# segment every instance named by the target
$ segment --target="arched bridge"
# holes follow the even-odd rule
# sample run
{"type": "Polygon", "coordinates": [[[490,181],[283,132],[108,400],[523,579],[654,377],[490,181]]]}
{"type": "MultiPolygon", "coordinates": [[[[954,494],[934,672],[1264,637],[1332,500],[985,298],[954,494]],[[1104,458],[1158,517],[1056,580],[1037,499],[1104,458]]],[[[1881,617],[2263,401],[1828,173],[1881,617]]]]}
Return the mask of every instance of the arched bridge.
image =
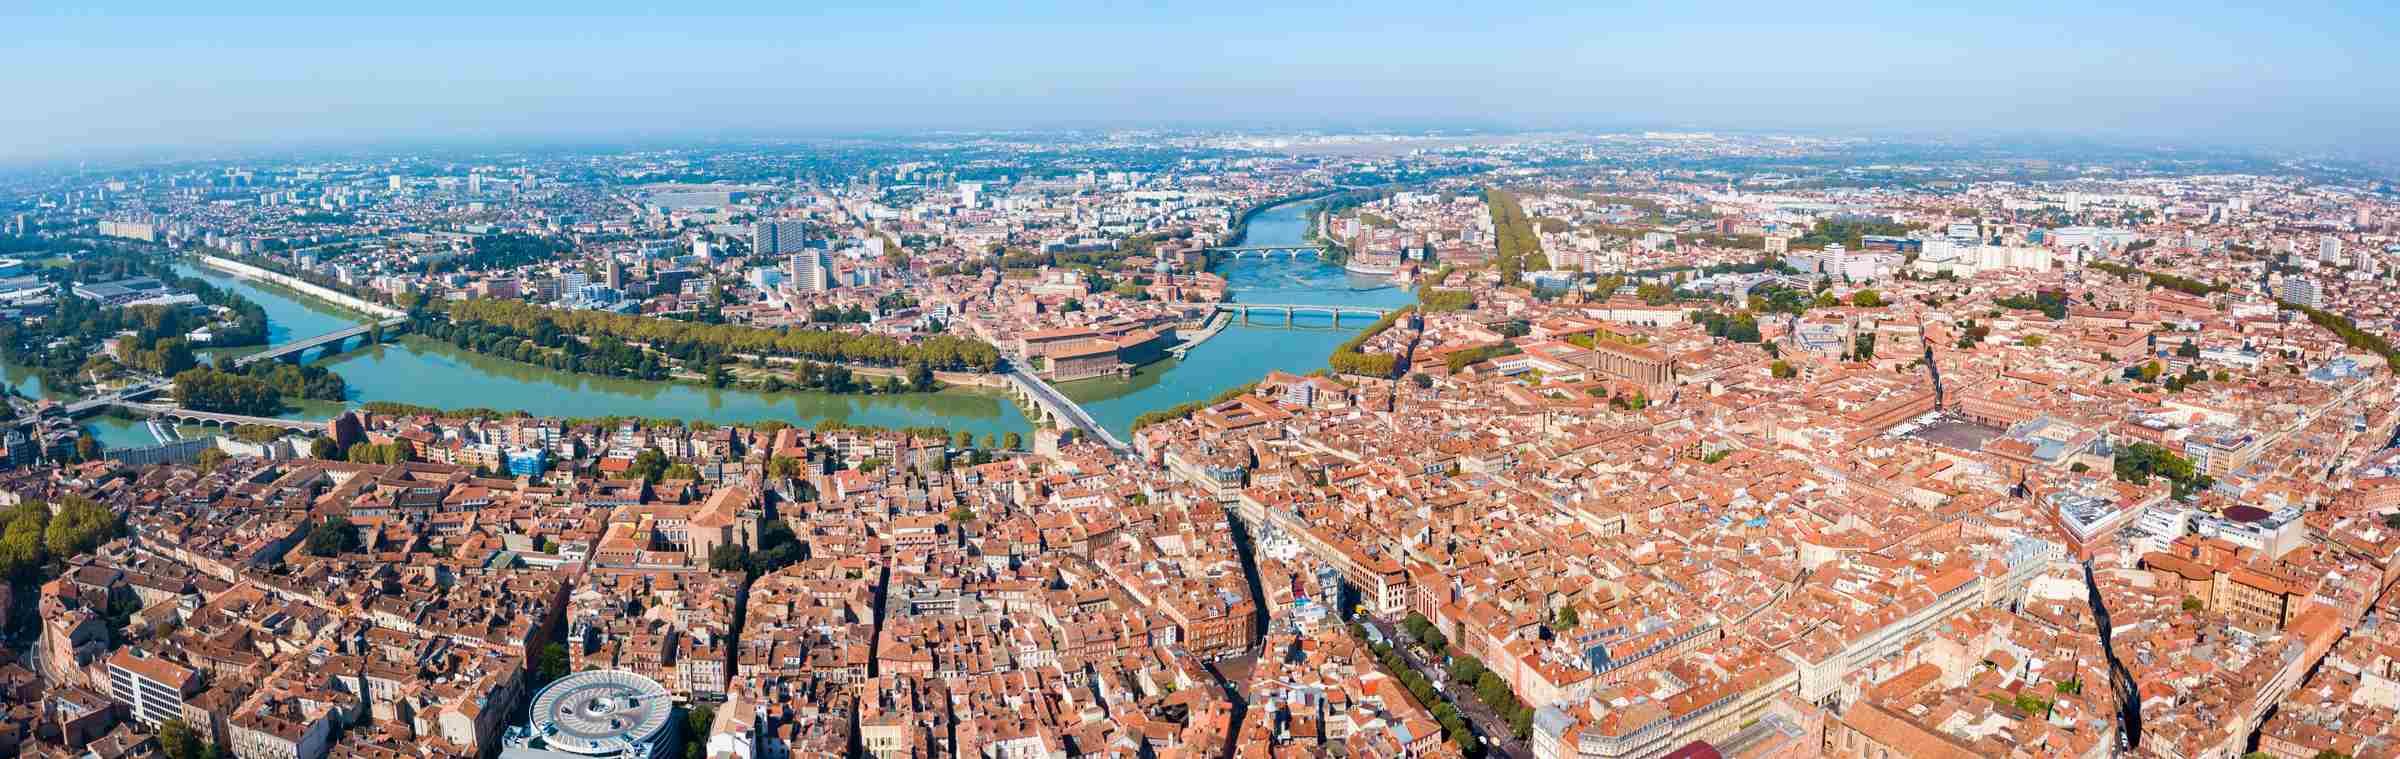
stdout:
{"type": "Polygon", "coordinates": [[[308,350],[323,347],[328,355],[342,352],[347,341],[365,336],[379,328],[388,332],[403,327],[409,322],[405,317],[393,317],[377,323],[358,326],[288,343],[235,359],[235,366],[244,366],[261,361],[289,358],[296,362],[301,360],[308,350]]]}
{"type": "Polygon", "coordinates": [[[305,434],[322,434],[329,428],[329,423],[202,411],[187,409],[168,404],[142,403],[126,401],[116,404],[130,410],[147,413],[154,418],[179,424],[191,424],[229,428],[247,425],[275,427],[290,432],[305,434]]]}
{"type": "Polygon", "coordinates": [[[1113,435],[1082,408],[1039,377],[1021,369],[1012,361],[1004,375],[1018,397],[1031,403],[1042,415],[1036,422],[1077,429],[1121,455],[1133,453],[1133,448],[1113,435]]]}
{"type": "Polygon", "coordinates": [[[1296,314],[1307,313],[1325,314],[1331,317],[1335,327],[1341,326],[1341,320],[1346,315],[1356,316],[1369,315],[1378,319],[1396,310],[1391,308],[1364,306],[1342,306],[1307,304],[1244,303],[1222,302],[1216,305],[1217,311],[1237,314],[1244,324],[1250,324],[1252,312],[1263,311],[1282,314],[1282,325],[1291,326],[1296,314]]]}
{"type": "Polygon", "coordinates": [[[1323,257],[1327,249],[1326,245],[1318,243],[1302,243],[1298,244],[1243,246],[1228,246],[1209,248],[1208,253],[1226,255],[1236,259],[1249,255],[1255,255],[1263,258],[1281,255],[1296,259],[1305,256],[1323,257]]]}

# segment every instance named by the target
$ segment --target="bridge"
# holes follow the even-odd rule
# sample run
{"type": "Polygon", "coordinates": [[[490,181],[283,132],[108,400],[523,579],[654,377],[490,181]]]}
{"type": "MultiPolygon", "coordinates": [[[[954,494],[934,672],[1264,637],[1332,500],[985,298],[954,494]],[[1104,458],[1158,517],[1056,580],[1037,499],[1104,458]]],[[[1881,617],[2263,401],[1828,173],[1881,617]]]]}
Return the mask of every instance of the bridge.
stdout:
{"type": "Polygon", "coordinates": [[[1251,314],[1255,311],[1279,312],[1283,315],[1282,324],[1291,327],[1297,313],[1315,313],[1326,314],[1332,318],[1334,327],[1340,327],[1344,315],[1370,315],[1379,319],[1397,309],[1368,306],[1342,306],[1310,304],[1243,303],[1222,302],[1216,305],[1216,311],[1233,313],[1239,316],[1243,324],[1251,325],[1251,314]]]}
{"type": "Polygon", "coordinates": [[[1082,407],[1065,397],[1039,377],[1021,369],[1013,360],[1003,374],[1020,399],[1030,402],[1041,414],[1040,425],[1071,427],[1100,442],[1121,455],[1131,455],[1133,448],[1117,438],[1088,414],[1082,407]]]}
{"type": "MultiPolygon", "coordinates": [[[[96,397],[74,401],[65,405],[63,409],[70,418],[81,418],[113,406],[128,404],[139,399],[146,398],[166,390],[172,386],[171,380],[159,379],[130,386],[96,397]]],[[[24,416],[12,423],[18,426],[29,426],[38,420],[34,416],[24,416]]]]}
{"type": "MultiPolygon", "coordinates": [[[[187,423],[228,428],[243,425],[269,426],[300,433],[322,433],[329,429],[328,423],[210,412],[182,408],[171,403],[151,403],[140,400],[171,388],[172,382],[165,380],[154,380],[117,390],[107,394],[66,404],[62,409],[69,418],[81,418],[116,406],[174,423],[187,423]]],[[[28,415],[11,422],[15,426],[30,426],[38,421],[39,417],[28,415]]]]}
{"type": "Polygon", "coordinates": [[[174,423],[228,428],[250,425],[280,428],[288,432],[306,434],[322,434],[329,429],[329,423],[202,411],[182,408],[171,404],[142,403],[127,401],[116,404],[127,409],[151,414],[152,418],[174,423]]]}
{"type": "Polygon", "coordinates": [[[1236,259],[1249,255],[1256,255],[1263,258],[1281,255],[1295,259],[1305,256],[1314,256],[1323,257],[1328,249],[1327,245],[1320,243],[1296,243],[1294,244],[1242,246],[1228,246],[1208,248],[1207,252],[1211,254],[1224,254],[1236,259]]]}
{"type": "Polygon", "coordinates": [[[404,327],[409,321],[404,317],[393,317],[373,324],[365,324],[274,347],[267,350],[237,358],[234,362],[236,367],[245,366],[261,361],[289,358],[297,363],[308,350],[323,347],[327,349],[325,356],[343,352],[346,341],[367,335],[379,328],[388,331],[404,327]]]}

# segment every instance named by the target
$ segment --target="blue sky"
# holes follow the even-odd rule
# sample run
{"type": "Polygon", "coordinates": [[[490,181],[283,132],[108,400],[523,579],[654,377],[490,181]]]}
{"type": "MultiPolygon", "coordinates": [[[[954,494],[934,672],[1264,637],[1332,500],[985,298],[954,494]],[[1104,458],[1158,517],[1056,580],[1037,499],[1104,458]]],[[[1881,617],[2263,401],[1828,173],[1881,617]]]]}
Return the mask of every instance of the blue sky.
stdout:
{"type": "Polygon", "coordinates": [[[2390,3],[2280,3],[2267,10],[2211,3],[2006,3],[1995,13],[1902,3],[1722,2],[1658,6],[1597,3],[1116,3],[838,4],[718,2],[647,6],[595,2],[469,3],[410,2],[410,17],[309,16],[337,3],[115,3],[68,10],[0,5],[0,69],[10,107],[0,110],[0,161],[126,153],[200,155],[229,148],[570,138],[750,136],[856,130],[1127,125],[1284,126],[1458,123],[1526,127],[1665,127],[2045,134],[2290,147],[2400,148],[2400,10],[2390,3]],[[221,5],[230,12],[206,17],[157,15],[221,5]]]}

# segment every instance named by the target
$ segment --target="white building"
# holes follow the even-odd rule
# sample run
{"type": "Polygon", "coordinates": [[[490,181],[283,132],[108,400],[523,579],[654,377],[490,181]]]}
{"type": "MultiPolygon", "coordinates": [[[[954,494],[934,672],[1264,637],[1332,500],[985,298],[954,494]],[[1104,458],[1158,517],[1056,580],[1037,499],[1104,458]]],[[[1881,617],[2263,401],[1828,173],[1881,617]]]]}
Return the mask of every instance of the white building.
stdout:
{"type": "Polygon", "coordinates": [[[131,647],[119,649],[108,661],[109,687],[112,700],[127,706],[135,720],[153,727],[166,720],[181,718],[185,695],[196,688],[198,678],[193,670],[149,655],[131,647]]]}

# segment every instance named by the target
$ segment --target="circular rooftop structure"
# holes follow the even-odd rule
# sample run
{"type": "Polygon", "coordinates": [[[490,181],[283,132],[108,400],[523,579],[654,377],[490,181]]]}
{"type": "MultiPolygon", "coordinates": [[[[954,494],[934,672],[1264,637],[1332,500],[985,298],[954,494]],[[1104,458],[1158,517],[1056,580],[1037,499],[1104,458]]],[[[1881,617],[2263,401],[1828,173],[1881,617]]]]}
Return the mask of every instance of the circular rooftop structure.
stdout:
{"type": "Polygon", "coordinates": [[[651,747],[664,737],[675,705],[665,687],[646,676],[619,670],[596,670],[571,674],[552,683],[536,695],[529,714],[531,732],[547,749],[591,756],[647,756],[651,747]]]}

